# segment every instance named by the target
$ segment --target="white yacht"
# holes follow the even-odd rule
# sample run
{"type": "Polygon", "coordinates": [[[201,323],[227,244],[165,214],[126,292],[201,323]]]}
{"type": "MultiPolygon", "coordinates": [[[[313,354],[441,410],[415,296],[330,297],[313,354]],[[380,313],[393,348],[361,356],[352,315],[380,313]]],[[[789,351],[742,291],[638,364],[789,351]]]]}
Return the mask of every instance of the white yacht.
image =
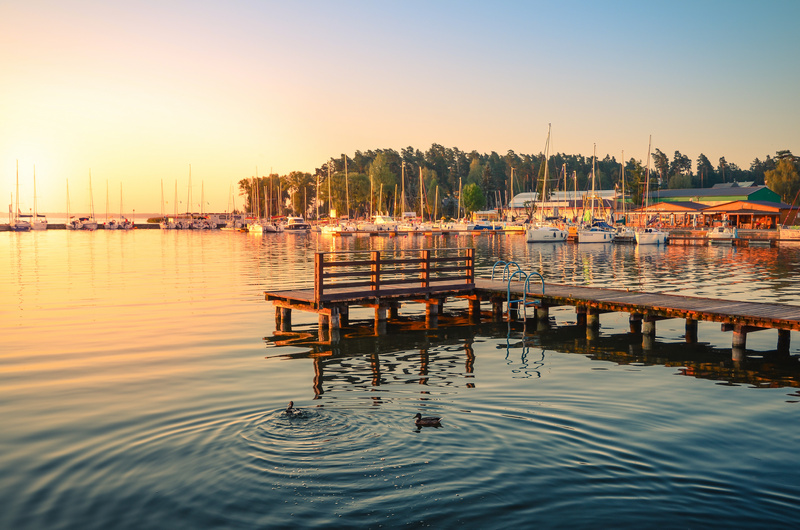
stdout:
{"type": "Polygon", "coordinates": [[[311,230],[311,226],[301,217],[287,217],[287,221],[284,227],[284,231],[289,232],[308,232],[311,230]]]}
{"type": "Polygon", "coordinates": [[[724,224],[724,225],[713,227],[707,234],[708,242],[714,244],[731,244],[738,234],[737,229],[724,224]]]}
{"type": "Polygon", "coordinates": [[[530,243],[543,242],[566,242],[568,233],[566,231],[554,226],[539,226],[535,227],[532,227],[526,230],[526,242],[530,243]]]}

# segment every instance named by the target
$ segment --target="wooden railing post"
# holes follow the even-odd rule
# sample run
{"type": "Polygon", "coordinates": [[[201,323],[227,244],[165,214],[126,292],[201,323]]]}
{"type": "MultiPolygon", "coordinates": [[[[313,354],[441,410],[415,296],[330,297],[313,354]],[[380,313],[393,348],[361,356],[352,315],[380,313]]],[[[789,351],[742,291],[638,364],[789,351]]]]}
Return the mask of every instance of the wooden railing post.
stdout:
{"type": "Polygon", "coordinates": [[[371,291],[378,292],[380,291],[380,251],[371,251],[371,291]]]}
{"type": "Polygon", "coordinates": [[[466,276],[467,276],[466,283],[474,284],[474,248],[466,248],[466,269],[467,267],[466,276]]]}
{"type": "Polygon", "coordinates": [[[323,279],[324,267],[324,253],[319,252],[315,254],[315,278],[314,283],[315,299],[316,303],[320,301],[323,295],[324,289],[323,279]]]}
{"type": "Polygon", "coordinates": [[[422,257],[423,261],[421,265],[422,266],[421,275],[421,285],[426,292],[429,288],[430,284],[430,273],[431,269],[430,256],[430,250],[422,250],[422,257]]]}

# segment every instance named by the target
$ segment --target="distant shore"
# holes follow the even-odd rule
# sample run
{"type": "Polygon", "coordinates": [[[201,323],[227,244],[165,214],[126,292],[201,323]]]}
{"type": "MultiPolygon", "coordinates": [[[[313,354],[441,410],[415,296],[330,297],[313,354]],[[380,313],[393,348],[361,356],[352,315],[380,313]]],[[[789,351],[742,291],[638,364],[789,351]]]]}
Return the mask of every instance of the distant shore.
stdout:
{"type": "MultiPolygon", "coordinates": [[[[134,229],[158,229],[160,228],[159,224],[149,223],[138,223],[134,225],[134,229]]],[[[66,223],[48,223],[47,230],[66,230],[66,223]]],[[[11,231],[10,226],[11,225],[7,224],[0,224],[0,232],[11,231]]],[[[97,230],[105,230],[102,224],[98,224],[97,230]]]]}

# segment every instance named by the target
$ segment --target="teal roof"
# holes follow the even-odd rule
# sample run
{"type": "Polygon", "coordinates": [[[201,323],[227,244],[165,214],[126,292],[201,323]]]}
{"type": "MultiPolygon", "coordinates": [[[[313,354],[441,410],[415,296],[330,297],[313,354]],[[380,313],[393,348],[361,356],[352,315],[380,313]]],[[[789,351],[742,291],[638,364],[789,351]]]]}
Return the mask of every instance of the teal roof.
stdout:
{"type": "Polygon", "coordinates": [[[670,202],[692,200],[695,202],[699,202],[703,200],[724,201],[746,200],[751,201],[782,202],[780,196],[776,193],[765,186],[755,186],[751,187],[704,188],[682,189],[664,189],[649,193],[650,198],[662,202],[670,202]]]}

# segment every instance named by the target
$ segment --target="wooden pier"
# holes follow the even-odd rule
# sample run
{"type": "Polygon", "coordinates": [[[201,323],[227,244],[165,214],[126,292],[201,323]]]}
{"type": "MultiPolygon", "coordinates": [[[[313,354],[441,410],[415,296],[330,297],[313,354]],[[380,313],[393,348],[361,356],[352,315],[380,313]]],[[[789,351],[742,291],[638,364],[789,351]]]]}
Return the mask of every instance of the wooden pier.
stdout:
{"type": "Polygon", "coordinates": [[[545,283],[538,280],[526,283],[517,280],[525,275],[516,273],[510,283],[505,279],[474,278],[474,248],[383,252],[371,251],[368,259],[356,259],[356,252],[328,252],[315,254],[315,275],[313,288],[265,292],[265,298],[276,306],[276,328],[285,331],[291,330],[291,310],[319,313],[320,336],[335,341],[340,328],[348,325],[349,307],[357,306],[374,308],[376,333],[385,332],[386,321],[397,318],[401,305],[410,301],[426,305],[426,324],[434,329],[447,298],[469,299],[469,314],[474,321],[481,320],[481,301],[492,302],[492,318],[536,322],[546,326],[551,307],[575,306],[577,323],[586,327],[589,339],[598,333],[601,313],[628,312],[631,333],[642,334],[645,347],[654,340],[657,322],[666,319],[685,319],[686,342],[697,342],[697,321],[719,322],[722,330],[733,332],[732,346],[734,359],[743,357],[748,333],[769,329],[778,329],[778,350],[789,351],[790,331],[800,331],[800,305],[745,302],[625,290],[545,283]]]}

